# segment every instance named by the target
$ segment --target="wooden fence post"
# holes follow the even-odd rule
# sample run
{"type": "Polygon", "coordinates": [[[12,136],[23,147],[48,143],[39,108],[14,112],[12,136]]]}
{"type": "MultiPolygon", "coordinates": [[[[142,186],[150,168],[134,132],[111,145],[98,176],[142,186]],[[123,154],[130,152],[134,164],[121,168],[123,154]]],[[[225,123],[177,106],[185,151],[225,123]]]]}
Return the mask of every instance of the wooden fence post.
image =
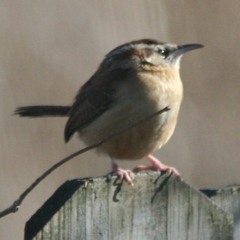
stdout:
{"type": "Polygon", "coordinates": [[[238,185],[232,185],[234,186],[229,186],[224,188],[216,189],[208,189],[202,190],[210,199],[223,209],[233,215],[234,225],[234,230],[233,239],[235,240],[239,240],[240,238],[240,186],[238,185]]]}
{"type": "Polygon", "coordinates": [[[130,187],[125,183],[119,183],[115,176],[109,177],[92,178],[68,181],[61,186],[53,195],[32,217],[26,224],[25,229],[25,239],[46,240],[46,239],[67,240],[105,240],[109,239],[118,240],[158,240],[233,240],[233,222],[232,215],[219,207],[210,200],[202,193],[182,181],[176,180],[174,176],[161,175],[155,172],[147,172],[145,173],[137,174],[134,180],[134,187],[130,187]]]}

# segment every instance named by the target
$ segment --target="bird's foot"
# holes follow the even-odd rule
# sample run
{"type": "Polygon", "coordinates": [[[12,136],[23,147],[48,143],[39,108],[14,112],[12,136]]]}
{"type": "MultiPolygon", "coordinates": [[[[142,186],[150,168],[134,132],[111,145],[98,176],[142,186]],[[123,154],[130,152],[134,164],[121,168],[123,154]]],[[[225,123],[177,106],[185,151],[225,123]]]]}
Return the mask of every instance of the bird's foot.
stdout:
{"type": "Polygon", "coordinates": [[[114,162],[113,161],[112,168],[112,172],[116,174],[120,180],[121,181],[126,181],[130,186],[134,186],[133,181],[135,175],[134,174],[131,170],[127,169],[127,170],[121,168],[114,162]]]}
{"type": "Polygon", "coordinates": [[[175,174],[178,179],[182,178],[181,177],[181,175],[177,169],[173,167],[165,165],[166,164],[161,163],[158,159],[151,155],[148,155],[147,158],[150,162],[153,165],[148,166],[146,165],[142,165],[138,166],[133,170],[137,172],[146,170],[159,171],[169,172],[171,174],[175,174]]]}
{"type": "Polygon", "coordinates": [[[133,181],[134,177],[134,173],[130,170],[126,169],[128,170],[123,169],[119,167],[115,172],[121,181],[124,181],[125,180],[130,186],[134,186],[133,181]]]}

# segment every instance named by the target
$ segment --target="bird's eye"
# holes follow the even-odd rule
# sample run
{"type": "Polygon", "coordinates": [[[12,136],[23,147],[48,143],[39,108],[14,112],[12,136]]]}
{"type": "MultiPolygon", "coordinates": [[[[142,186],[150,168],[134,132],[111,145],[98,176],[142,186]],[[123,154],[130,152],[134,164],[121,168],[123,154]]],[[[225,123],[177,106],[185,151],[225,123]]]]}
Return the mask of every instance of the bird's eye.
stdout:
{"type": "Polygon", "coordinates": [[[166,56],[167,58],[168,53],[167,49],[165,49],[159,48],[158,51],[159,54],[165,58],[166,56]]]}

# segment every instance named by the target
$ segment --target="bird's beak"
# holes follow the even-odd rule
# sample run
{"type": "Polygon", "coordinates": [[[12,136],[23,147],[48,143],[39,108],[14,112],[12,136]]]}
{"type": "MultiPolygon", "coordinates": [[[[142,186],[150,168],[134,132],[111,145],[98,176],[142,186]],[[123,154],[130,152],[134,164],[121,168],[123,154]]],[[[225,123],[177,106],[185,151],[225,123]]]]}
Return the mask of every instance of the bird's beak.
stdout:
{"type": "Polygon", "coordinates": [[[200,44],[186,44],[184,45],[179,45],[177,49],[171,53],[171,57],[174,59],[175,59],[180,56],[189,51],[190,51],[204,47],[204,45],[200,44]]]}

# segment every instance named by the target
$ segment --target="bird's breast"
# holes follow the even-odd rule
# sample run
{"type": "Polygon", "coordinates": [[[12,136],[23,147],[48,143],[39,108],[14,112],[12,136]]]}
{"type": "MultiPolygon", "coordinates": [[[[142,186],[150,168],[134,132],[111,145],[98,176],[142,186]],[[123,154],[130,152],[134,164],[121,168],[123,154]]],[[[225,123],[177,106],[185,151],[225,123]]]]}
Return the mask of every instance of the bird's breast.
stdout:
{"type": "Polygon", "coordinates": [[[111,135],[117,133],[112,138],[100,147],[100,151],[104,152],[116,159],[139,159],[156,150],[166,143],[173,133],[177,120],[178,113],[182,98],[182,85],[178,74],[176,79],[171,80],[166,74],[155,75],[146,73],[141,73],[134,79],[130,79],[123,84],[119,85],[118,91],[116,93],[116,102],[102,115],[80,133],[80,135],[87,144],[93,144],[111,135]],[[170,110],[158,115],[153,118],[149,118],[151,115],[168,106],[170,110]]]}

